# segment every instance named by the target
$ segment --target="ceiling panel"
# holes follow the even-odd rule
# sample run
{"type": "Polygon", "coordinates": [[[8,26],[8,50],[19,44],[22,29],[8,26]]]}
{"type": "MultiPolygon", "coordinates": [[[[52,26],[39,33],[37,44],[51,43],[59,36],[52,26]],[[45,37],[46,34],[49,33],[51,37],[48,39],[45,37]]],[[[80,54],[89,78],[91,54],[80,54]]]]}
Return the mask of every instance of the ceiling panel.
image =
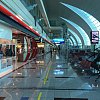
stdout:
{"type": "Polygon", "coordinates": [[[73,6],[78,7],[78,8],[83,10],[92,15],[99,21],[100,21],[100,10],[99,10],[100,8],[99,3],[100,5],[100,0],[43,0],[46,10],[49,20],[52,21],[53,19],[53,22],[51,22],[51,26],[52,25],[56,23],[56,26],[58,25],[62,25],[63,21],[58,17],[62,17],[61,16],[67,19],[72,21],[80,26],[85,30],[88,35],[89,35],[91,30],[90,28],[85,21],[72,11],[64,6],[59,2],[61,2],[72,5],[73,6]],[[54,21],[55,23],[53,23],[54,21]]]}

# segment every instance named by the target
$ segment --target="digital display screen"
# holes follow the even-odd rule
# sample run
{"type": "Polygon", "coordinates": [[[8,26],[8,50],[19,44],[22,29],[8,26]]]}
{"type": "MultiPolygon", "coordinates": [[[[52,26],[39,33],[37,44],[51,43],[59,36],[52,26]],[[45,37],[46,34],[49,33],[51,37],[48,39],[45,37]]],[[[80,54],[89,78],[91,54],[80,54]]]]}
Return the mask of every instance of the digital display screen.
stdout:
{"type": "Polygon", "coordinates": [[[52,42],[57,44],[61,44],[65,42],[63,38],[59,38],[61,39],[53,39],[53,41],[52,42]]]}
{"type": "Polygon", "coordinates": [[[91,31],[91,43],[94,44],[98,44],[99,40],[99,31],[91,31]]]}

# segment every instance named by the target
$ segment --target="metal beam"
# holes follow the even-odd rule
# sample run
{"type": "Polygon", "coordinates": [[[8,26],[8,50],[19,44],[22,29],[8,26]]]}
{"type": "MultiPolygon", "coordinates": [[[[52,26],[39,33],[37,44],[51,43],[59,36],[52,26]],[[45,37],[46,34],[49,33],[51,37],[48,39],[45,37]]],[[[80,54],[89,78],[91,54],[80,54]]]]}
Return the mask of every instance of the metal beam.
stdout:
{"type": "Polygon", "coordinates": [[[70,32],[69,35],[71,35],[74,39],[75,40],[77,45],[78,45],[78,41],[74,35],[70,32]]]}
{"type": "Polygon", "coordinates": [[[34,8],[37,7],[37,4],[34,4],[25,8],[29,9],[27,10],[30,11],[34,8]]]}
{"type": "Polygon", "coordinates": [[[48,28],[49,29],[50,29],[50,25],[46,12],[44,5],[42,0],[36,0],[36,4],[37,3],[41,13],[48,28]]]}

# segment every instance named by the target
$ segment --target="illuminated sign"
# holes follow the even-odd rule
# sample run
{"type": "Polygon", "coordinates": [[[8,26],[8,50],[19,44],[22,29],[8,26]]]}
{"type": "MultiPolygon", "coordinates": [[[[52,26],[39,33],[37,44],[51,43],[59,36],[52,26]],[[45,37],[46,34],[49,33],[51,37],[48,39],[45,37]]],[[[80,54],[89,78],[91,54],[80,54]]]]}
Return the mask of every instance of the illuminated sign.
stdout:
{"type": "Polygon", "coordinates": [[[56,39],[53,39],[52,42],[58,44],[64,43],[64,39],[62,38],[58,39],[60,38],[56,39]]]}
{"type": "Polygon", "coordinates": [[[37,46],[40,47],[44,48],[44,43],[37,43],[37,46]]]}
{"type": "Polygon", "coordinates": [[[98,44],[99,40],[99,31],[91,31],[91,43],[94,44],[98,44]]]}

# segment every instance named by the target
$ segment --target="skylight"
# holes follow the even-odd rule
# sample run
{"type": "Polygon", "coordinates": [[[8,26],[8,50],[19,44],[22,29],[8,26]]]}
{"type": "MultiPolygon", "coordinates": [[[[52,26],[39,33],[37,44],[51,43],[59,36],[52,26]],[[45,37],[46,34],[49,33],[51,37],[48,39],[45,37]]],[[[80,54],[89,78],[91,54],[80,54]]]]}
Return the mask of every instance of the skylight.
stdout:
{"type": "Polygon", "coordinates": [[[69,39],[70,45],[74,45],[71,39],[69,39]]]}
{"type": "Polygon", "coordinates": [[[70,37],[72,40],[74,44],[74,46],[77,46],[77,44],[75,40],[71,35],[70,37]]]}
{"type": "MultiPolygon", "coordinates": [[[[83,10],[80,9],[76,7],[72,6],[71,5],[60,2],[62,4],[70,9],[77,14],[88,24],[92,31],[99,31],[99,34],[100,32],[100,22],[95,18],[91,15],[83,10]]],[[[100,34],[99,35],[100,38],[100,34]]],[[[100,44],[100,41],[99,42],[100,44]]]]}
{"type": "Polygon", "coordinates": [[[68,31],[72,33],[75,37],[78,43],[78,45],[82,45],[82,43],[79,37],[75,32],[68,28],[68,31]]]}
{"type": "Polygon", "coordinates": [[[88,36],[84,30],[79,26],[73,22],[62,17],[59,17],[62,19],[77,29],[81,35],[84,41],[84,44],[90,46],[91,45],[89,36],[88,36]]]}

